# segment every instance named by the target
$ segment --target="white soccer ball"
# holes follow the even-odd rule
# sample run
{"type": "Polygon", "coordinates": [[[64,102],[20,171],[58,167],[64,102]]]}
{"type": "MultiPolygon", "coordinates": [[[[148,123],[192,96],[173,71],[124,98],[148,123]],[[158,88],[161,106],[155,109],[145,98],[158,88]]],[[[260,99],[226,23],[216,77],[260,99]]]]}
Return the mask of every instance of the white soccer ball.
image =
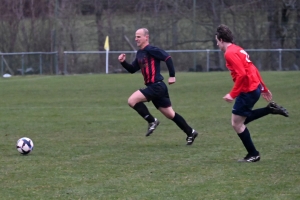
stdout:
{"type": "Polygon", "coordinates": [[[34,146],[33,142],[30,138],[24,137],[20,138],[17,142],[16,147],[19,153],[24,154],[22,155],[26,155],[28,154],[32,151],[34,146]]]}

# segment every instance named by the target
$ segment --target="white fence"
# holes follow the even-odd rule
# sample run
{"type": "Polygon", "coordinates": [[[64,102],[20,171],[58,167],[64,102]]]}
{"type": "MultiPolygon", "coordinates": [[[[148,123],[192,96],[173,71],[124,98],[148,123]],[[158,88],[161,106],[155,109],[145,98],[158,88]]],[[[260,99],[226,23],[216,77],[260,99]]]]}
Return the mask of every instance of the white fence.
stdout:
{"type": "MultiPolygon", "coordinates": [[[[126,53],[128,62],[131,62],[135,57],[136,51],[110,51],[109,54],[108,65],[106,65],[106,51],[66,51],[60,54],[57,52],[29,52],[7,53],[0,53],[1,71],[1,75],[8,73],[17,75],[36,74],[69,74],[92,73],[116,73],[125,72],[119,63],[117,58],[120,53],[126,53]]],[[[205,50],[166,50],[172,56],[176,71],[195,71],[200,72],[219,71],[226,70],[223,54],[220,50],[214,50],[209,49],[205,50]]],[[[288,70],[299,70],[300,62],[300,49],[245,49],[250,54],[250,58],[259,70],[275,70],[279,71],[288,70]]],[[[163,66],[162,64],[162,70],[167,70],[163,66]]]]}
{"type": "Polygon", "coordinates": [[[1,60],[0,58],[1,66],[1,76],[5,73],[16,74],[16,75],[35,74],[58,74],[58,53],[56,52],[29,52],[1,53],[0,51],[1,60]]]}

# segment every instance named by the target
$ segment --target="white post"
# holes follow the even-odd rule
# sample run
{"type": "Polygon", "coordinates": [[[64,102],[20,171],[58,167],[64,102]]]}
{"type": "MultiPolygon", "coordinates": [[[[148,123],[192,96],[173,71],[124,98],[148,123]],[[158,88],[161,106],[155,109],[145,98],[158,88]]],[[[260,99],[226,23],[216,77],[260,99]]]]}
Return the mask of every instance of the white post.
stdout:
{"type": "Polygon", "coordinates": [[[108,60],[109,56],[109,51],[107,48],[106,53],[106,74],[108,74],[108,70],[109,58],[108,60]]]}
{"type": "Polygon", "coordinates": [[[106,36],[104,47],[104,48],[106,51],[106,74],[108,74],[108,70],[109,60],[108,61],[109,53],[109,36],[106,36]]]}

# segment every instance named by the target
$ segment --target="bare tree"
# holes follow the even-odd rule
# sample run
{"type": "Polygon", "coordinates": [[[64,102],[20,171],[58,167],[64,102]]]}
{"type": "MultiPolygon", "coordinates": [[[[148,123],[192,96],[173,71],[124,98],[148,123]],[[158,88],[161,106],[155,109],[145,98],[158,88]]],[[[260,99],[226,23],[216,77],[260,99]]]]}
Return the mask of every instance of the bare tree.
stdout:
{"type": "MultiPolygon", "coordinates": [[[[2,0],[0,7],[0,51],[4,52],[27,51],[59,51],[59,66],[62,71],[63,64],[63,51],[68,50],[76,51],[81,50],[103,50],[105,36],[110,35],[110,50],[131,50],[134,43],[134,33],[137,28],[146,27],[150,30],[152,44],[165,49],[218,49],[215,40],[215,31],[218,25],[222,23],[227,24],[233,30],[235,37],[235,42],[246,48],[300,48],[299,7],[296,0],[212,0],[208,1],[186,0],[118,0],[114,1],[108,0],[23,0],[2,0]],[[123,36],[128,36],[126,41],[123,36]]],[[[75,66],[80,66],[81,70],[100,72],[105,58],[100,55],[93,56],[79,55],[69,57],[69,64],[75,70],[75,66]]],[[[174,56],[179,70],[193,69],[197,65],[206,66],[206,53],[192,54],[182,54],[174,56]]],[[[265,56],[253,53],[258,67],[266,69],[275,69],[279,61],[275,53],[265,56]]],[[[210,68],[217,68],[226,69],[222,52],[209,53],[210,68]]],[[[291,62],[299,63],[300,57],[298,53],[294,60],[290,59],[286,61],[289,66],[291,62]]],[[[37,58],[28,58],[28,62],[37,62],[37,58]]],[[[56,62],[53,58],[49,66],[54,66],[56,62]]]]}
{"type": "Polygon", "coordinates": [[[17,38],[19,30],[19,26],[21,21],[23,17],[22,6],[22,1],[17,1],[3,0],[0,9],[1,20],[0,23],[0,32],[1,36],[0,43],[0,50],[3,52],[12,52],[16,50],[17,50],[17,38]]]}
{"type": "MultiPolygon", "coordinates": [[[[300,49],[300,5],[296,5],[296,20],[294,24],[293,28],[295,35],[296,40],[295,43],[295,47],[296,49],[300,49]]],[[[295,67],[298,71],[300,68],[300,52],[298,52],[300,51],[296,52],[295,59],[296,57],[295,63],[295,67]]]]}

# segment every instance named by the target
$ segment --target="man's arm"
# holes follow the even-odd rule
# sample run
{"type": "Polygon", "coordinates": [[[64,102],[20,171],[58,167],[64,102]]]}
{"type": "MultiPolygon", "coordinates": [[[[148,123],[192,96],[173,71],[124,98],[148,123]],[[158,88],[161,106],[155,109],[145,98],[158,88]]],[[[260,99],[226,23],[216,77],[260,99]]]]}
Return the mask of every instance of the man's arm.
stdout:
{"type": "Polygon", "coordinates": [[[172,59],[169,55],[165,61],[168,68],[169,73],[169,77],[168,82],[170,84],[172,84],[176,82],[175,75],[175,70],[172,59]]]}
{"type": "Polygon", "coordinates": [[[168,56],[165,61],[166,64],[168,68],[170,78],[171,77],[175,77],[175,70],[171,56],[168,56]]]}
{"type": "Polygon", "coordinates": [[[126,62],[126,55],[124,54],[120,54],[118,58],[118,59],[123,67],[130,73],[132,73],[132,74],[139,70],[140,68],[137,62],[137,59],[134,60],[132,64],[130,64],[126,62]]]}
{"type": "Polygon", "coordinates": [[[259,78],[261,85],[262,89],[261,87],[261,91],[262,93],[261,94],[264,99],[269,102],[270,101],[272,100],[272,94],[270,90],[268,89],[263,81],[263,80],[257,68],[255,68],[258,79],[259,78]]]}

